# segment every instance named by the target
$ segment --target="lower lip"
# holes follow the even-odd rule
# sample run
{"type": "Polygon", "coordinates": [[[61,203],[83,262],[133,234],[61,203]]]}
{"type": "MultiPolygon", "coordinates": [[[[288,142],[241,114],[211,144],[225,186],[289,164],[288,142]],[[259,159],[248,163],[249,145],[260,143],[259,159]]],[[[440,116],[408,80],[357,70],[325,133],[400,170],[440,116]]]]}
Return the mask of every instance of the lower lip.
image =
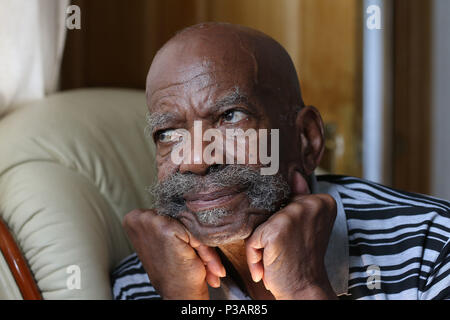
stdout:
{"type": "Polygon", "coordinates": [[[226,205],[239,195],[242,193],[234,193],[232,194],[217,198],[213,200],[202,200],[186,201],[186,205],[189,210],[193,212],[199,212],[216,208],[224,207],[226,205]]]}

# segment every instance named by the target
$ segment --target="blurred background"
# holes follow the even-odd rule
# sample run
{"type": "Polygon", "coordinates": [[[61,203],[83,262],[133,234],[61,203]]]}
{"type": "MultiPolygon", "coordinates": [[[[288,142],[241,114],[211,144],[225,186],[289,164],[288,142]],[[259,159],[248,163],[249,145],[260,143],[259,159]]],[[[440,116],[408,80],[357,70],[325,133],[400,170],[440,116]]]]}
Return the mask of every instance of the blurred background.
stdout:
{"type": "MultiPolygon", "coordinates": [[[[156,51],[177,31],[187,26],[204,21],[220,21],[246,25],[262,31],[279,41],[289,52],[298,71],[305,103],[316,106],[321,112],[326,126],[326,152],[320,167],[329,172],[366,178],[408,191],[430,194],[450,199],[450,171],[446,168],[450,161],[450,89],[450,32],[450,0],[197,0],[84,0],[62,1],[42,0],[34,4],[28,2],[27,7],[35,6],[41,31],[59,40],[50,42],[54,57],[43,43],[39,50],[46,57],[55,58],[47,65],[52,71],[53,86],[43,86],[43,94],[60,90],[90,87],[120,87],[144,89],[146,74],[156,51]],[[66,11],[70,4],[79,6],[80,28],[67,29],[59,18],[67,19],[74,11],[66,11]],[[65,31],[56,32],[56,26],[44,27],[55,15],[65,31]],[[382,22],[378,27],[374,21],[378,16],[382,22]],[[379,12],[369,9],[373,5],[379,8],[379,12]]],[[[30,23],[31,17],[22,17],[16,21],[18,33],[23,23],[30,23]]],[[[0,103],[6,104],[10,102],[4,92],[0,92],[0,103]]],[[[1,19],[14,19],[3,9],[1,19]]],[[[0,88],[8,85],[5,71],[0,88]]],[[[9,6],[18,5],[24,1],[10,1],[9,6]]],[[[47,41],[41,35],[41,43],[47,41]]]]}

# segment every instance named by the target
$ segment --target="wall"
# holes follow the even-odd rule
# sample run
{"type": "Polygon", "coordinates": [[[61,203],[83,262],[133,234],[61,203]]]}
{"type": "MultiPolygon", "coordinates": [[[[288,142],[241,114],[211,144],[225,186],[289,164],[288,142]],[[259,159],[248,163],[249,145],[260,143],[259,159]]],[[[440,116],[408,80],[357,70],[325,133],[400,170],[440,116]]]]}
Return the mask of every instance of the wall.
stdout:
{"type": "Polygon", "coordinates": [[[446,0],[433,0],[433,37],[432,46],[433,50],[432,63],[433,76],[432,77],[432,144],[432,174],[431,179],[432,193],[436,196],[450,200],[450,35],[449,31],[450,17],[450,1],[446,0]]]}

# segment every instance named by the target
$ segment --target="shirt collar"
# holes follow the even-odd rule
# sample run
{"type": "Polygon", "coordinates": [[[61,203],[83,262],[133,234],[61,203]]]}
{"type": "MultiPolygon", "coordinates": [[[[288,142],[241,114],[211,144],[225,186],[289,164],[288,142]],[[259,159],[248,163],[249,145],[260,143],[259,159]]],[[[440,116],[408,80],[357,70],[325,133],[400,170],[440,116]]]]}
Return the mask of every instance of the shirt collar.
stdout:
{"type": "Polygon", "coordinates": [[[328,182],[322,181],[317,181],[315,175],[312,175],[311,180],[311,190],[313,194],[325,193],[330,195],[335,199],[337,206],[337,214],[329,241],[328,247],[325,256],[325,266],[329,280],[334,291],[337,295],[346,294],[348,291],[349,267],[349,249],[348,242],[347,221],[341,198],[337,190],[336,186],[328,182]]]}

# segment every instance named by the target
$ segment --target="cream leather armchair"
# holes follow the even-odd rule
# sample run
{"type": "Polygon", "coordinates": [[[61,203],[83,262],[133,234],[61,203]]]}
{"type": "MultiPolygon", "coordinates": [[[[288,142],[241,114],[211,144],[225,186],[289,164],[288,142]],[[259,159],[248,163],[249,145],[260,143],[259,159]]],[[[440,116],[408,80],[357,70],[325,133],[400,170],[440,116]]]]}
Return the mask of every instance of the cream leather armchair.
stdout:
{"type": "MultiPolygon", "coordinates": [[[[154,146],[144,135],[146,106],[144,91],[117,89],[84,89],[59,93],[38,101],[24,105],[0,120],[0,217],[9,230],[34,280],[43,299],[111,299],[109,274],[116,264],[133,251],[121,224],[123,216],[132,209],[149,206],[145,188],[156,179],[154,164],[154,146]]],[[[11,244],[4,240],[0,259],[0,299],[21,299],[28,296],[19,284],[27,281],[13,268],[20,268],[20,257],[11,257],[11,244]]],[[[6,231],[0,228],[0,233],[5,237],[6,231]]]]}

